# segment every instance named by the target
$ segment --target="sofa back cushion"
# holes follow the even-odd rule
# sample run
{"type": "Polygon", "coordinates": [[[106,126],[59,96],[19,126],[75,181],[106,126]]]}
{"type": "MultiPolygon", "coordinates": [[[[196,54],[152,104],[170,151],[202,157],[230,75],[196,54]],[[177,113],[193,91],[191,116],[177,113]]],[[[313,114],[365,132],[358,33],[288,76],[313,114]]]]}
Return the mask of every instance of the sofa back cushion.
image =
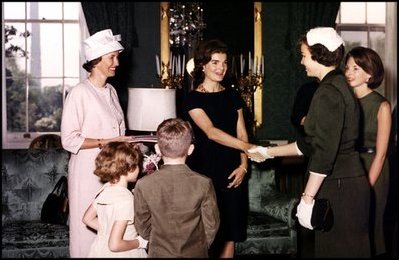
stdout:
{"type": "Polygon", "coordinates": [[[268,168],[270,169],[261,169],[255,165],[253,163],[251,169],[251,174],[248,182],[249,188],[249,207],[250,211],[255,212],[262,212],[264,211],[262,207],[263,201],[262,203],[262,198],[265,193],[266,197],[272,190],[276,190],[275,173],[274,169],[268,168]]]}
{"type": "Polygon", "coordinates": [[[2,149],[2,224],[12,221],[40,221],[40,215],[42,206],[47,196],[52,190],[58,180],[62,175],[67,176],[69,156],[69,152],[63,149],[36,150],[30,149],[2,149]]]}

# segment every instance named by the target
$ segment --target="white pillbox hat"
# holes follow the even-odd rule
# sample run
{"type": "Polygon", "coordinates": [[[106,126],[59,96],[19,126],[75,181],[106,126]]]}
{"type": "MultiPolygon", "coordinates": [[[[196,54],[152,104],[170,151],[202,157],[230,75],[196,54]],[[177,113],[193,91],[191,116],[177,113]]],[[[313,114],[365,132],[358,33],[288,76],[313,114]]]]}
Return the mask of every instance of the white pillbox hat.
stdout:
{"type": "Polygon", "coordinates": [[[312,46],[316,44],[321,44],[324,46],[331,52],[335,51],[341,44],[344,45],[344,42],[340,35],[338,34],[334,28],[330,27],[318,27],[316,28],[310,29],[306,35],[307,41],[309,46],[312,46]]]}
{"type": "Polygon", "coordinates": [[[94,34],[88,38],[83,42],[86,61],[90,61],[102,56],[108,53],[112,52],[117,51],[121,52],[124,48],[118,41],[122,40],[120,35],[113,35],[112,30],[110,29],[105,29],[94,34]]]}

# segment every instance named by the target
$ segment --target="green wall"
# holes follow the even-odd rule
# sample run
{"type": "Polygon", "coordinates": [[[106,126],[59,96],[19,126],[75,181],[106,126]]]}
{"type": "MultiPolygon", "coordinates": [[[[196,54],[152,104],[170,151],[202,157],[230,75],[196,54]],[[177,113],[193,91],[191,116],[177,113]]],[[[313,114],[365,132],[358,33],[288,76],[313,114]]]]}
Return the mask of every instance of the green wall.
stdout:
{"type": "Polygon", "coordinates": [[[262,2],[262,47],[265,60],[265,76],[263,90],[263,126],[257,130],[257,139],[292,139],[294,136],[294,130],[290,121],[290,117],[294,99],[295,99],[296,90],[299,86],[292,85],[293,77],[296,68],[291,65],[292,64],[289,51],[286,47],[288,24],[288,3],[274,3],[262,2]]]}

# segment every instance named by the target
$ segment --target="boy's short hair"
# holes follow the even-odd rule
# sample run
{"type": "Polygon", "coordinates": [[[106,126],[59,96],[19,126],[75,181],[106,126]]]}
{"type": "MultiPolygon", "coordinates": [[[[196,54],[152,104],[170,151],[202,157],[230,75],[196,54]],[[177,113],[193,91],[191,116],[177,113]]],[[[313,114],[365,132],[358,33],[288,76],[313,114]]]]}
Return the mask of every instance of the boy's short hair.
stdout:
{"type": "Polygon", "coordinates": [[[95,159],[95,167],[94,174],[100,177],[100,181],[104,183],[107,182],[111,182],[113,183],[119,181],[121,175],[127,175],[129,171],[133,171],[141,165],[142,159],[142,154],[140,149],[138,145],[134,143],[122,142],[111,142],[106,144],[95,159]]]}
{"type": "Polygon", "coordinates": [[[165,119],[158,127],[157,130],[157,136],[159,149],[162,155],[169,158],[177,158],[187,156],[189,148],[192,142],[193,135],[192,128],[189,122],[178,118],[165,119]]]}

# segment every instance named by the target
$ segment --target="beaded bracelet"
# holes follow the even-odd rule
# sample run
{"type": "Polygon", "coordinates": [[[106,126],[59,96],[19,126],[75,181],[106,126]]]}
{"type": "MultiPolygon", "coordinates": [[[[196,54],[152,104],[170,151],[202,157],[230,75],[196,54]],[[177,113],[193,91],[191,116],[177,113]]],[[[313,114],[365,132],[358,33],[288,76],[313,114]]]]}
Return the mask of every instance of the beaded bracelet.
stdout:
{"type": "Polygon", "coordinates": [[[104,139],[97,139],[98,143],[99,150],[100,149],[104,148],[103,147],[103,144],[102,146],[101,141],[104,139]]]}

